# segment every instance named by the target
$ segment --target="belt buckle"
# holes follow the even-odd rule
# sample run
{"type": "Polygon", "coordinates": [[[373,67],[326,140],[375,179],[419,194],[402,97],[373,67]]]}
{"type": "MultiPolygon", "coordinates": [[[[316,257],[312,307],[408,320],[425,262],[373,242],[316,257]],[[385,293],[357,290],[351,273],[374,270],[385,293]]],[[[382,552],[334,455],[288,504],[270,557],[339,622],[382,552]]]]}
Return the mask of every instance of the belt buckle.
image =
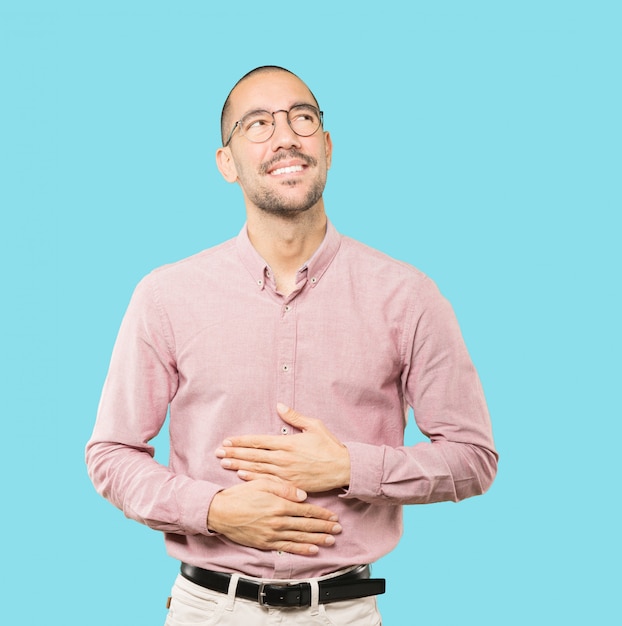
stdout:
{"type": "Polygon", "coordinates": [[[259,604],[261,607],[266,606],[266,602],[265,601],[266,597],[265,588],[267,583],[263,582],[259,583],[258,595],[258,599],[257,600],[259,604]]]}
{"type": "Polygon", "coordinates": [[[280,584],[273,582],[262,582],[259,583],[258,596],[257,600],[260,606],[267,606],[286,607],[301,606],[300,601],[300,591],[296,596],[295,601],[291,600],[288,595],[293,590],[295,593],[301,584],[293,582],[285,584],[280,584]],[[265,592],[269,588],[270,593],[265,592]]]}

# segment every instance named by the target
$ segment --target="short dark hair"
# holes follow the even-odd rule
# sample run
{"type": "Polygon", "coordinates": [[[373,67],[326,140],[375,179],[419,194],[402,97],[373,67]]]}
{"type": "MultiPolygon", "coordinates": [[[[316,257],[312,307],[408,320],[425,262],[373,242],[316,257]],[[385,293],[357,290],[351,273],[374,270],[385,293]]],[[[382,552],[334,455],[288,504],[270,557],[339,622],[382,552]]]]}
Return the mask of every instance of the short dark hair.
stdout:
{"type": "MultiPolygon", "coordinates": [[[[237,81],[230,91],[224,103],[221,114],[221,137],[223,145],[224,146],[227,134],[231,130],[227,127],[228,123],[228,119],[227,119],[231,101],[231,95],[238,85],[247,79],[257,74],[279,72],[285,72],[295,77],[303,83],[302,79],[293,72],[283,67],[274,65],[263,65],[255,68],[248,72],[237,81]]],[[[317,107],[320,108],[317,100],[313,92],[309,89],[317,107]]]]}

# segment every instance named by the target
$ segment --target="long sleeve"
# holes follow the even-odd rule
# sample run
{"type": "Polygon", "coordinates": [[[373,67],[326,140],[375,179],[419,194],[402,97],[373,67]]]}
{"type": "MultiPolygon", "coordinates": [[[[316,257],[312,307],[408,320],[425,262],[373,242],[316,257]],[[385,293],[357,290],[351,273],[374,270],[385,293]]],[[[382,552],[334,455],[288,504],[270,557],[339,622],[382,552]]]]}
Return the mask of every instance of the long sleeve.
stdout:
{"type": "Polygon", "coordinates": [[[468,353],[452,308],[431,280],[427,279],[405,324],[405,347],[402,377],[402,392],[407,403],[412,407],[418,428],[430,440],[410,447],[402,446],[373,445],[359,442],[348,443],[352,466],[351,482],[346,496],[373,503],[409,504],[459,500],[484,493],[490,486],[496,474],[498,456],[494,446],[490,419],[479,378],[468,353]]]}
{"type": "Polygon", "coordinates": [[[174,338],[165,313],[158,303],[149,279],[145,279],[137,287],[120,328],[101,398],[94,430],[86,449],[86,458],[89,475],[98,492],[131,518],[158,530],[182,534],[207,534],[206,524],[208,507],[219,486],[209,482],[192,479],[158,463],[154,458],[154,450],[148,443],[160,430],[165,421],[169,404],[178,389],[178,376],[174,354],[174,338]]]}

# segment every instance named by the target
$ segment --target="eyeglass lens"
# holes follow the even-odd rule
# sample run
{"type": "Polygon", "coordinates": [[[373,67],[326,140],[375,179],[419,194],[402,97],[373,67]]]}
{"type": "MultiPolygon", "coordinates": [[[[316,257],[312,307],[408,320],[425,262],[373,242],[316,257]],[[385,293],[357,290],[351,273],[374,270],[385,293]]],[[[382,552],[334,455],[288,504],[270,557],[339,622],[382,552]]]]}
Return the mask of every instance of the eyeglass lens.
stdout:
{"type": "MultiPolygon", "coordinates": [[[[239,128],[242,135],[246,136],[248,140],[259,143],[265,141],[271,137],[274,131],[275,125],[275,119],[273,114],[268,111],[255,111],[242,118],[239,123],[239,128]]],[[[306,137],[314,134],[319,127],[321,122],[320,114],[315,108],[309,105],[298,105],[293,107],[287,112],[288,122],[293,131],[298,135],[306,137]]]]}

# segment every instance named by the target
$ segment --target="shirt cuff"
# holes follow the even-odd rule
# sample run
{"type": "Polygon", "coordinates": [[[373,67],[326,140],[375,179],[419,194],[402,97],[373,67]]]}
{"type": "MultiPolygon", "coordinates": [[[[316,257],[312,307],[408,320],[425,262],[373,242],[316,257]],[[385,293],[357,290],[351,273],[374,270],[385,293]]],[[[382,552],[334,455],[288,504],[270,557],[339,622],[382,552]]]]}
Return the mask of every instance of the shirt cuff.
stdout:
{"type": "Polygon", "coordinates": [[[223,488],[218,485],[209,482],[201,481],[193,481],[187,485],[180,496],[181,514],[181,525],[185,533],[192,535],[209,535],[216,534],[207,530],[207,520],[209,508],[214,497],[223,488]]]}
{"type": "Polygon", "coordinates": [[[345,443],[350,456],[350,483],[345,493],[340,497],[349,498],[355,498],[365,501],[376,501],[381,495],[385,447],[357,442],[345,443]]]}

